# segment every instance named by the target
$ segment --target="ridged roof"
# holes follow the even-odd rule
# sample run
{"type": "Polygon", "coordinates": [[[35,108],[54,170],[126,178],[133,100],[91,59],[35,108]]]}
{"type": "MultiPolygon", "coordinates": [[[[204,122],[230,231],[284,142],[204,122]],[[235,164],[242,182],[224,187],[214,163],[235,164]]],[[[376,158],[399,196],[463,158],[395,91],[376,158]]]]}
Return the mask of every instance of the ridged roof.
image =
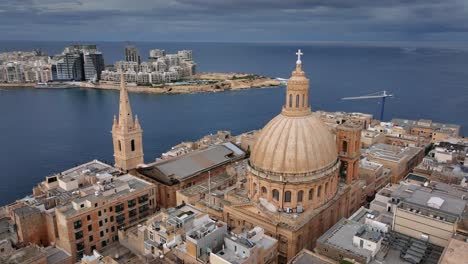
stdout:
{"type": "Polygon", "coordinates": [[[261,131],[252,149],[250,161],[253,166],[269,172],[294,174],[314,172],[336,163],[338,155],[334,138],[331,133],[321,120],[312,114],[298,117],[292,117],[279,114],[266,125],[261,131]]]}

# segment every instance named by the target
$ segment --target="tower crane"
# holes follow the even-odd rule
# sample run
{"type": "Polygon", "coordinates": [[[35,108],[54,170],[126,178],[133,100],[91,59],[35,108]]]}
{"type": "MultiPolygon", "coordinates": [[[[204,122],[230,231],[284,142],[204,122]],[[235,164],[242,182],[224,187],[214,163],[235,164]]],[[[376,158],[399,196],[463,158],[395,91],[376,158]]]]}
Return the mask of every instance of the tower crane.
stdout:
{"type": "Polygon", "coordinates": [[[375,93],[362,96],[350,97],[345,97],[341,99],[344,100],[352,100],[371,99],[381,99],[381,105],[380,120],[383,122],[385,101],[387,97],[393,97],[393,94],[389,94],[386,90],[378,92],[375,93]]]}

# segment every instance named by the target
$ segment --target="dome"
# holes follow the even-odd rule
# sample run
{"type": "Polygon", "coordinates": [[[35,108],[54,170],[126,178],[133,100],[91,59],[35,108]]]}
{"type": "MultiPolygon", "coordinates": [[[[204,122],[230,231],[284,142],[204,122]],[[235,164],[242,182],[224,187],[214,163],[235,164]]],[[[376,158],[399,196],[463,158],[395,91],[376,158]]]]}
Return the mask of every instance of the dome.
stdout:
{"type": "Polygon", "coordinates": [[[252,149],[250,158],[250,162],[253,167],[267,172],[291,174],[295,174],[315,172],[332,166],[336,164],[338,155],[334,138],[331,133],[322,121],[317,117],[311,113],[304,116],[289,116],[282,113],[277,116],[268,123],[261,131],[252,149]]]}
{"type": "Polygon", "coordinates": [[[302,63],[300,59],[301,51],[297,53],[298,59],[296,63],[296,67],[287,83],[286,96],[286,100],[281,113],[269,122],[260,132],[256,142],[253,146],[250,158],[250,163],[252,168],[268,173],[278,174],[291,174],[298,177],[298,174],[318,172],[336,165],[338,157],[336,143],[334,137],[323,122],[319,118],[312,114],[309,104],[309,80],[302,69],[302,63]]]}

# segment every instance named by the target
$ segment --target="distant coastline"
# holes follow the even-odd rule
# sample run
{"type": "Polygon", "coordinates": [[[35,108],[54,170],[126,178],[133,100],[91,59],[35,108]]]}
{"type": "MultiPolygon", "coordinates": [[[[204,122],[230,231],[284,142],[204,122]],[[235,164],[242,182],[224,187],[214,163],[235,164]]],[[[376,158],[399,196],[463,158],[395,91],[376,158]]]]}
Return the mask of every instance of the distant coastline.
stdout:
{"type": "MultiPolygon", "coordinates": [[[[131,85],[127,85],[127,90],[131,92],[169,94],[198,93],[221,92],[221,91],[236,90],[249,89],[265,87],[272,87],[281,85],[282,81],[271,78],[252,74],[240,73],[198,73],[191,78],[191,79],[184,82],[171,83],[153,86],[131,85]]],[[[119,90],[119,84],[110,82],[101,82],[97,84],[82,82],[80,86],[82,88],[113,90],[119,90]]]]}

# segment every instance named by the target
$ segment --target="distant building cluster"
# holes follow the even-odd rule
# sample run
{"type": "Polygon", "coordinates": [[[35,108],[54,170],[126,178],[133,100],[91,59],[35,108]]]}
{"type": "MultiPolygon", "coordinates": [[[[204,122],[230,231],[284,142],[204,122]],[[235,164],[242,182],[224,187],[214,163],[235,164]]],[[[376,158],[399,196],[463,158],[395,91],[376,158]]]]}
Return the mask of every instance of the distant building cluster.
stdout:
{"type": "Polygon", "coordinates": [[[12,52],[0,53],[0,82],[9,83],[23,83],[30,82],[34,83],[41,82],[47,82],[53,79],[53,74],[52,59],[48,56],[37,50],[30,52],[12,52]]]}
{"type": "MultiPolygon", "coordinates": [[[[0,263],[44,263],[117,264],[130,263],[299,264],[308,263],[315,264],[348,263],[371,264],[387,263],[436,264],[462,263],[468,259],[468,141],[460,136],[460,126],[423,120],[394,119],[390,122],[375,121],[371,115],[359,113],[312,112],[308,103],[309,81],[302,69],[302,62],[298,60],[287,87],[285,104],[281,113],[260,130],[232,136],[229,131],[219,131],[194,142],[184,142],[171,149],[153,162],[145,163],[143,149],[143,127],[133,114],[124,78],[121,78],[119,114],[114,117],[112,131],[114,166],[95,160],[49,176],[34,188],[32,194],[0,209],[0,263]]],[[[128,65],[139,64],[139,53],[130,47],[126,55],[128,65]]],[[[156,58],[168,57],[162,50],[153,50],[150,54],[156,58]]]]}
{"type": "Polygon", "coordinates": [[[194,75],[196,71],[196,65],[193,59],[193,55],[191,50],[183,50],[179,51],[175,54],[166,54],[165,50],[156,49],[150,50],[149,60],[141,63],[139,52],[137,48],[133,46],[127,46],[125,50],[125,61],[117,61],[114,66],[114,70],[106,70],[102,72],[102,81],[113,82],[120,82],[121,71],[124,75],[125,81],[129,83],[135,83],[139,85],[144,85],[159,84],[177,81],[194,75]]]}
{"type": "Polygon", "coordinates": [[[166,50],[156,49],[151,50],[148,61],[142,62],[138,49],[134,46],[129,46],[125,47],[125,60],[115,62],[113,69],[106,69],[103,54],[98,50],[96,45],[72,45],[65,48],[63,52],[53,56],[49,56],[39,51],[25,52],[14,52],[0,53],[0,82],[9,83],[46,83],[52,81],[87,81],[96,82],[100,81],[116,83],[114,82],[120,82],[120,73],[123,72],[126,82],[141,85],[163,84],[180,80],[194,75],[196,71],[196,65],[193,59],[193,54],[191,50],[183,50],[179,51],[175,54],[166,54],[166,50]]]}
{"type": "Polygon", "coordinates": [[[53,79],[56,80],[95,81],[100,80],[101,73],[105,68],[104,59],[102,53],[98,51],[96,45],[74,45],[66,48],[61,54],[54,56],[57,77],[53,79]]]}
{"type": "Polygon", "coordinates": [[[48,56],[39,51],[27,52],[10,52],[0,54],[0,82],[15,83],[46,83],[50,81],[98,81],[102,72],[105,68],[104,61],[102,53],[98,51],[96,45],[74,45],[66,47],[62,53],[51,57],[48,56]]]}

